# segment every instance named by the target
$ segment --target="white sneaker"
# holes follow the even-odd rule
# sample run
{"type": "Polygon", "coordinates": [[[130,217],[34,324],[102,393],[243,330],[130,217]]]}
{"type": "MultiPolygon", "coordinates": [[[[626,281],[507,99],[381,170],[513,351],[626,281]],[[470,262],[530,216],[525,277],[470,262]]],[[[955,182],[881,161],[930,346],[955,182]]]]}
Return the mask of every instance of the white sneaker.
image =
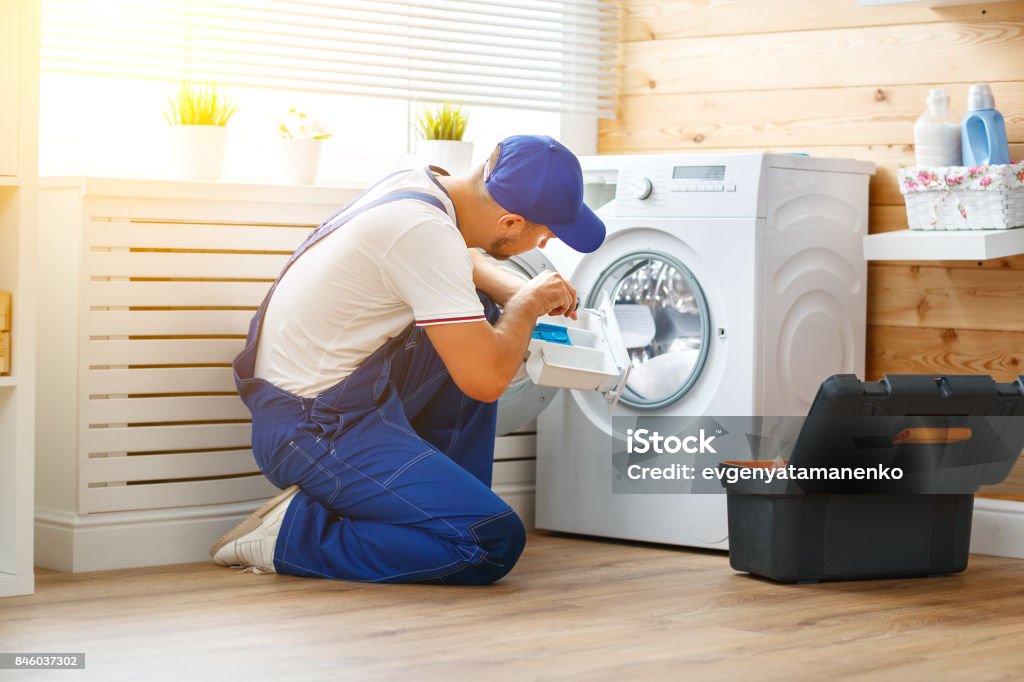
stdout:
{"type": "Polygon", "coordinates": [[[221,538],[211,548],[210,553],[215,563],[224,566],[240,566],[255,573],[276,573],[273,562],[275,546],[281,525],[289,504],[300,489],[298,485],[292,485],[268,501],[221,538]]]}

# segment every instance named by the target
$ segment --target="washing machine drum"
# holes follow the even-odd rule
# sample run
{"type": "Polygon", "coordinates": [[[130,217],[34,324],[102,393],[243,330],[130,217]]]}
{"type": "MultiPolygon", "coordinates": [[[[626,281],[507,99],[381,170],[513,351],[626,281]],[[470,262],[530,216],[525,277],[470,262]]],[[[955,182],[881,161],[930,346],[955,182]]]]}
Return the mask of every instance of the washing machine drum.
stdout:
{"type": "MultiPolygon", "coordinates": [[[[558,390],[557,388],[536,386],[527,376],[524,370],[520,371],[500,399],[499,403],[496,434],[500,436],[519,430],[534,420],[551,402],[558,390]]],[[[496,265],[526,280],[530,279],[544,271],[557,271],[552,263],[537,249],[502,261],[491,259],[496,265]]]]}
{"type": "Polygon", "coordinates": [[[601,272],[589,294],[587,306],[592,308],[605,293],[613,303],[616,317],[630,356],[632,368],[620,403],[639,409],[655,409],[670,405],[684,396],[697,382],[708,353],[711,325],[707,302],[698,281],[679,259],[664,253],[642,251],[627,254],[617,259],[601,272]]]}

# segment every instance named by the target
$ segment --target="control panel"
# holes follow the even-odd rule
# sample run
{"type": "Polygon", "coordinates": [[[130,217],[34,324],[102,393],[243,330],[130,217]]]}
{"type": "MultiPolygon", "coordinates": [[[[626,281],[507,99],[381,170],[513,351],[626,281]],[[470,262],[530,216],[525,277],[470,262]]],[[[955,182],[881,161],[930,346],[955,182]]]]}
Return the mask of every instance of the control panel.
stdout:
{"type": "Polygon", "coordinates": [[[726,155],[653,155],[634,158],[620,166],[615,198],[615,215],[620,216],[683,217],[742,217],[759,216],[758,199],[765,156],[758,154],[730,154],[726,155]]]}

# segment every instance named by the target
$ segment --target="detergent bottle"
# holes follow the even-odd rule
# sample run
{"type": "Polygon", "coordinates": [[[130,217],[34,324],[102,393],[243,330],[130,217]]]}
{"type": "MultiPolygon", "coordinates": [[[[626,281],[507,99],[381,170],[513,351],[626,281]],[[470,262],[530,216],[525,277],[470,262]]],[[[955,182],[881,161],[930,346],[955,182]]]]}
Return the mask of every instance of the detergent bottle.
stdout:
{"type": "Polygon", "coordinates": [[[919,117],[914,126],[915,162],[917,166],[958,166],[961,162],[961,127],[959,121],[950,114],[949,105],[950,99],[945,90],[941,88],[934,88],[929,90],[927,101],[928,109],[919,117]]]}
{"type": "Polygon", "coordinates": [[[1010,163],[1009,149],[1003,116],[995,109],[994,97],[988,84],[976,84],[971,86],[968,96],[968,112],[962,121],[963,166],[977,166],[1010,163]]]}

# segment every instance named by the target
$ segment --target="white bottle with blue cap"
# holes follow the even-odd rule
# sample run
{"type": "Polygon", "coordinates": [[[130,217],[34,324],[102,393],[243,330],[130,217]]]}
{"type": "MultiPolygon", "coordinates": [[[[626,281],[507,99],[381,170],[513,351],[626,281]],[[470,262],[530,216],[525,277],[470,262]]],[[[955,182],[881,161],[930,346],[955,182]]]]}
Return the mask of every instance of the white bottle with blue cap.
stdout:
{"type": "Polygon", "coordinates": [[[994,108],[994,97],[988,84],[975,84],[969,89],[967,112],[962,124],[963,166],[978,166],[1010,163],[1009,149],[1003,115],[994,108]]]}

